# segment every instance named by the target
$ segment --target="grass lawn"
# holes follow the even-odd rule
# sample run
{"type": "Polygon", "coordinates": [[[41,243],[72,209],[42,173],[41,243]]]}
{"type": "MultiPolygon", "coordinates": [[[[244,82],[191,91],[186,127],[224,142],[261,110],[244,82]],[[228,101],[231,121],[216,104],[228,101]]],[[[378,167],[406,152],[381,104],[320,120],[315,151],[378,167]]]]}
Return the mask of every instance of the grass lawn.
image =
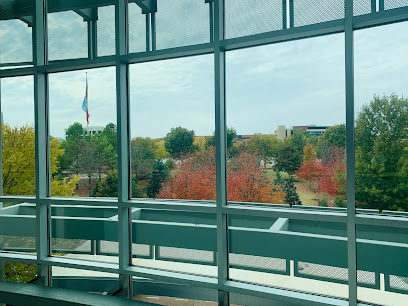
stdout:
{"type": "MultiPolygon", "coordinates": [[[[294,184],[296,188],[303,205],[310,206],[317,206],[318,204],[317,200],[321,200],[325,197],[318,193],[314,193],[309,190],[309,183],[302,179],[298,179],[295,175],[294,177],[295,181],[294,184]]],[[[273,181],[275,177],[276,172],[272,169],[266,169],[267,176],[268,176],[271,181],[273,181]]],[[[285,180],[289,179],[289,174],[285,172],[281,172],[282,179],[285,180]]]]}

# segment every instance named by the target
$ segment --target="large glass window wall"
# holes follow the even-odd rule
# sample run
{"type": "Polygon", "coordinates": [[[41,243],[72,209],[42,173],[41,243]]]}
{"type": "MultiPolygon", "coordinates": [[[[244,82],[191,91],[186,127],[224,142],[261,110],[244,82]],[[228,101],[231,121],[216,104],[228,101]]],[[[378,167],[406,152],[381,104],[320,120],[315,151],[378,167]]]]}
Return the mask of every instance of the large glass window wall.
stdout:
{"type": "Polygon", "coordinates": [[[269,301],[293,304],[356,304],[359,300],[370,303],[400,305],[406,300],[408,271],[405,233],[408,228],[407,208],[405,112],[408,108],[405,71],[407,2],[394,0],[280,1],[183,0],[94,1],[86,6],[83,2],[35,0],[0,3],[1,152],[0,259],[0,279],[22,282],[40,282],[44,285],[80,289],[78,278],[98,281],[81,290],[107,293],[157,303],[217,302],[221,305],[268,305],[269,301]]]}

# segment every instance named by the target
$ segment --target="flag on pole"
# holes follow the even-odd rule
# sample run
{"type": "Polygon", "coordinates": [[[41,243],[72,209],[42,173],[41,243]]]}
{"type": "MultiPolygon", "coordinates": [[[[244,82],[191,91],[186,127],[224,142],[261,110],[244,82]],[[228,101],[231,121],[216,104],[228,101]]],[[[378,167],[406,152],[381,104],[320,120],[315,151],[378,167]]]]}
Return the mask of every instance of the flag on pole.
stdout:
{"type": "Polygon", "coordinates": [[[89,119],[88,102],[88,89],[87,74],[86,76],[86,92],[85,97],[83,101],[82,108],[86,113],[87,124],[89,125],[89,119]]]}

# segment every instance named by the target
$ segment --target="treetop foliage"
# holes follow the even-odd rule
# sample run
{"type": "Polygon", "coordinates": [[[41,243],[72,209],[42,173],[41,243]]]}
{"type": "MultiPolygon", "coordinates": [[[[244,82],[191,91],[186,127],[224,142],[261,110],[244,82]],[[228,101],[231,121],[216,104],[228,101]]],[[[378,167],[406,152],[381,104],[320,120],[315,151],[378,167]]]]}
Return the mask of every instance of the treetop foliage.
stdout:
{"type": "Polygon", "coordinates": [[[164,139],[165,148],[173,158],[178,159],[184,156],[194,152],[198,148],[194,144],[195,132],[192,130],[188,130],[185,128],[179,127],[175,127],[177,128],[172,128],[170,132],[166,136],[164,139]]]}

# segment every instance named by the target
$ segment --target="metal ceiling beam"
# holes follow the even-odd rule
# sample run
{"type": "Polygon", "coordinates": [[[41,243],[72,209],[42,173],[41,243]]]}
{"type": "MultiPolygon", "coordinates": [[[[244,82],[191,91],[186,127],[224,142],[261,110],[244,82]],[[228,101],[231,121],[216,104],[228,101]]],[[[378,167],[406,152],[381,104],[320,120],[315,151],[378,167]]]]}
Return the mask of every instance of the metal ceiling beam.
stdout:
{"type": "Polygon", "coordinates": [[[132,0],[128,3],[132,2],[136,3],[142,10],[143,15],[144,14],[157,12],[157,0],[132,0]]]}
{"type": "MultiPolygon", "coordinates": [[[[7,2],[1,2],[0,9],[0,20],[3,19],[15,19],[15,13],[14,6],[11,4],[13,3],[9,1],[7,2]],[[3,18],[4,15],[7,18],[3,18]]],[[[33,19],[32,15],[28,15],[26,16],[22,16],[17,19],[19,19],[24,22],[30,27],[34,26],[33,25],[33,19]]]]}
{"type": "Polygon", "coordinates": [[[87,8],[85,9],[76,9],[73,11],[82,17],[83,17],[84,21],[88,22],[89,21],[96,21],[98,20],[98,16],[97,12],[98,12],[97,8],[87,8]]]}

